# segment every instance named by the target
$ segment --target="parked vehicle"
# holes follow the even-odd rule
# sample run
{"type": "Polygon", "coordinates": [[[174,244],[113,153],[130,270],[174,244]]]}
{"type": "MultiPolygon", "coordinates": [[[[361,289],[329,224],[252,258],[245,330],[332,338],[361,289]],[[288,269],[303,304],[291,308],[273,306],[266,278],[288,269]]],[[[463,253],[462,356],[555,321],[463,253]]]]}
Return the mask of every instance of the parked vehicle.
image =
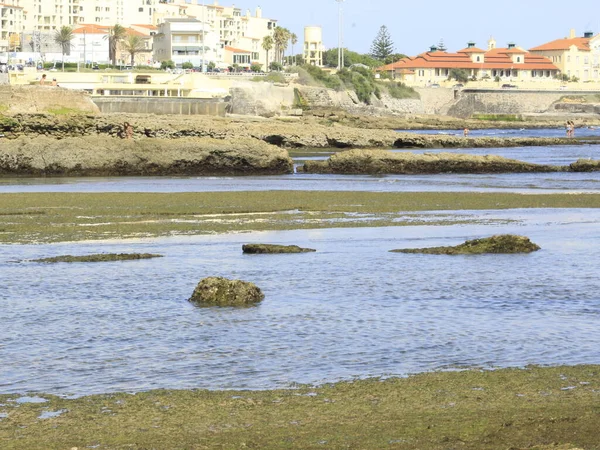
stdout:
{"type": "Polygon", "coordinates": [[[503,84],[502,87],[502,89],[517,89],[517,86],[513,84],[503,84]]]}

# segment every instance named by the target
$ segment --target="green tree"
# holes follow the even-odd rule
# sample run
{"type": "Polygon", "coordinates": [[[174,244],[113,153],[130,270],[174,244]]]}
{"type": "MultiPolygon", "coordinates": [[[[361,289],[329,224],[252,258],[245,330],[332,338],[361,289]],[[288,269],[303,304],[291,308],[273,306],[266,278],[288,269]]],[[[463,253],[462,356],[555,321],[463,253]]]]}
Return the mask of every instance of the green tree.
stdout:
{"type": "Polygon", "coordinates": [[[274,48],[273,47],[274,44],[273,37],[268,35],[263,38],[262,47],[266,52],[266,59],[267,63],[266,65],[268,68],[269,64],[269,51],[274,48]]]}
{"type": "Polygon", "coordinates": [[[127,32],[126,28],[118,24],[109,29],[108,35],[105,36],[105,39],[108,39],[109,45],[109,58],[111,61],[113,66],[116,65],[117,54],[117,50],[119,43],[123,41],[127,37],[127,32]]]}
{"type": "MultiPolygon", "coordinates": [[[[369,54],[360,54],[356,52],[345,49],[344,52],[344,63],[345,67],[349,67],[354,64],[363,64],[373,68],[379,67],[382,65],[382,61],[375,59],[369,54]]],[[[323,64],[328,67],[337,67],[337,48],[323,52],[323,64]]]]}
{"type": "Polygon", "coordinates": [[[193,63],[189,61],[187,61],[182,63],[182,69],[193,69],[193,63]]]}
{"type": "Polygon", "coordinates": [[[175,68],[175,64],[172,60],[168,60],[166,61],[162,61],[161,64],[160,68],[163,70],[169,69],[173,69],[175,68]]]}
{"type": "Polygon", "coordinates": [[[447,51],[447,47],[445,45],[443,38],[440,38],[440,40],[437,45],[438,52],[439,51],[445,52],[447,51]]]}
{"type": "Polygon", "coordinates": [[[291,33],[290,35],[290,39],[292,50],[293,60],[294,58],[293,64],[296,65],[296,57],[294,54],[294,47],[297,43],[298,42],[298,38],[296,34],[295,33],[291,33]]]}
{"type": "Polygon", "coordinates": [[[128,34],[126,38],[122,42],[122,46],[125,51],[130,54],[131,62],[131,66],[134,66],[135,59],[135,55],[146,50],[146,46],[144,40],[139,36],[131,34],[128,34]]]}
{"type": "Polygon", "coordinates": [[[73,38],[73,29],[68,26],[62,26],[60,30],[56,30],[54,36],[54,42],[61,46],[62,56],[62,70],[64,73],[64,64],[65,54],[70,55],[71,46],[71,42],[73,38]]]}
{"type": "Polygon", "coordinates": [[[385,25],[382,25],[378,33],[371,46],[370,53],[372,57],[378,60],[383,61],[388,57],[394,53],[394,44],[391,38],[389,31],[385,25]]]}
{"type": "Polygon", "coordinates": [[[283,59],[285,54],[290,37],[290,31],[285,28],[281,27],[277,27],[274,32],[273,38],[275,46],[276,59],[279,63],[283,63],[283,59]]]}
{"type": "Polygon", "coordinates": [[[455,68],[450,70],[448,77],[449,80],[453,79],[457,81],[458,82],[465,83],[469,81],[469,73],[464,69],[457,69],[455,68]]]}

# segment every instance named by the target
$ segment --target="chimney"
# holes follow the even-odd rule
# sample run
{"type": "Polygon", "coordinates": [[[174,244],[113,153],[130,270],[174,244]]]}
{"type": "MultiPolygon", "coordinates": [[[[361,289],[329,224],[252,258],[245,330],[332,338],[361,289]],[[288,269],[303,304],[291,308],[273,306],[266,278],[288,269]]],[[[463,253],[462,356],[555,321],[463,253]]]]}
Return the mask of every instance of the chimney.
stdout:
{"type": "Polygon", "coordinates": [[[467,43],[469,49],[470,48],[474,48],[475,46],[475,42],[471,41],[467,43]]]}
{"type": "Polygon", "coordinates": [[[588,31],[584,33],[584,38],[592,38],[594,35],[594,33],[590,31],[588,31]]]}
{"type": "Polygon", "coordinates": [[[430,52],[433,52],[431,53],[438,51],[438,50],[437,46],[434,45],[430,47],[430,52]]]}
{"type": "Polygon", "coordinates": [[[515,43],[511,43],[513,42],[509,43],[508,42],[508,47],[509,51],[510,49],[514,49],[516,47],[515,43]]]}
{"type": "Polygon", "coordinates": [[[256,9],[256,18],[262,18],[262,10],[260,6],[259,5],[256,9]]]}
{"type": "Polygon", "coordinates": [[[577,36],[576,35],[575,29],[571,29],[570,32],[569,38],[572,39],[573,39],[577,36]]]}
{"type": "Polygon", "coordinates": [[[491,50],[496,48],[496,40],[492,37],[491,36],[488,42],[488,50],[491,50]]]}

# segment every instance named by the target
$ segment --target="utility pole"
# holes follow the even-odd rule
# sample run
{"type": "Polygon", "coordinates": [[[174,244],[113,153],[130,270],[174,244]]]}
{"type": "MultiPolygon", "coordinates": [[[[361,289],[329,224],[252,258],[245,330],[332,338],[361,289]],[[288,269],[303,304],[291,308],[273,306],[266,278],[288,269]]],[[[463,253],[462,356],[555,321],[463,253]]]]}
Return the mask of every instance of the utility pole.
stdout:
{"type": "Polygon", "coordinates": [[[205,73],[206,72],[205,67],[205,40],[206,36],[205,29],[205,0],[202,0],[202,49],[201,53],[202,57],[201,69],[201,73],[205,73]]]}
{"type": "Polygon", "coordinates": [[[338,27],[338,64],[337,69],[340,70],[344,67],[343,43],[343,10],[342,5],[345,0],[336,0],[339,6],[338,19],[339,20],[338,27]]]}

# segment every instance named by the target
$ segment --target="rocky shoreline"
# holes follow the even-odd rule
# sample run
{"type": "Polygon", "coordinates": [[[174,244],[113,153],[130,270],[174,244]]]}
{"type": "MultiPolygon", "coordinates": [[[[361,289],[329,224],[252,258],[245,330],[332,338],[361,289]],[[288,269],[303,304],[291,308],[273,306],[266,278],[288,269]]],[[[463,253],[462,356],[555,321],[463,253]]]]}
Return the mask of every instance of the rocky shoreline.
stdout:
{"type": "Polygon", "coordinates": [[[382,128],[362,128],[324,121],[317,117],[265,119],[242,117],[220,118],[114,114],[110,115],[79,114],[75,115],[17,114],[12,116],[0,116],[0,176],[90,176],[151,175],[273,175],[293,172],[293,163],[284,149],[314,148],[319,149],[497,148],[501,147],[600,144],[600,138],[471,138],[443,135],[421,135],[382,128]],[[124,125],[127,121],[133,128],[132,139],[124,139],[124,125]]]}

